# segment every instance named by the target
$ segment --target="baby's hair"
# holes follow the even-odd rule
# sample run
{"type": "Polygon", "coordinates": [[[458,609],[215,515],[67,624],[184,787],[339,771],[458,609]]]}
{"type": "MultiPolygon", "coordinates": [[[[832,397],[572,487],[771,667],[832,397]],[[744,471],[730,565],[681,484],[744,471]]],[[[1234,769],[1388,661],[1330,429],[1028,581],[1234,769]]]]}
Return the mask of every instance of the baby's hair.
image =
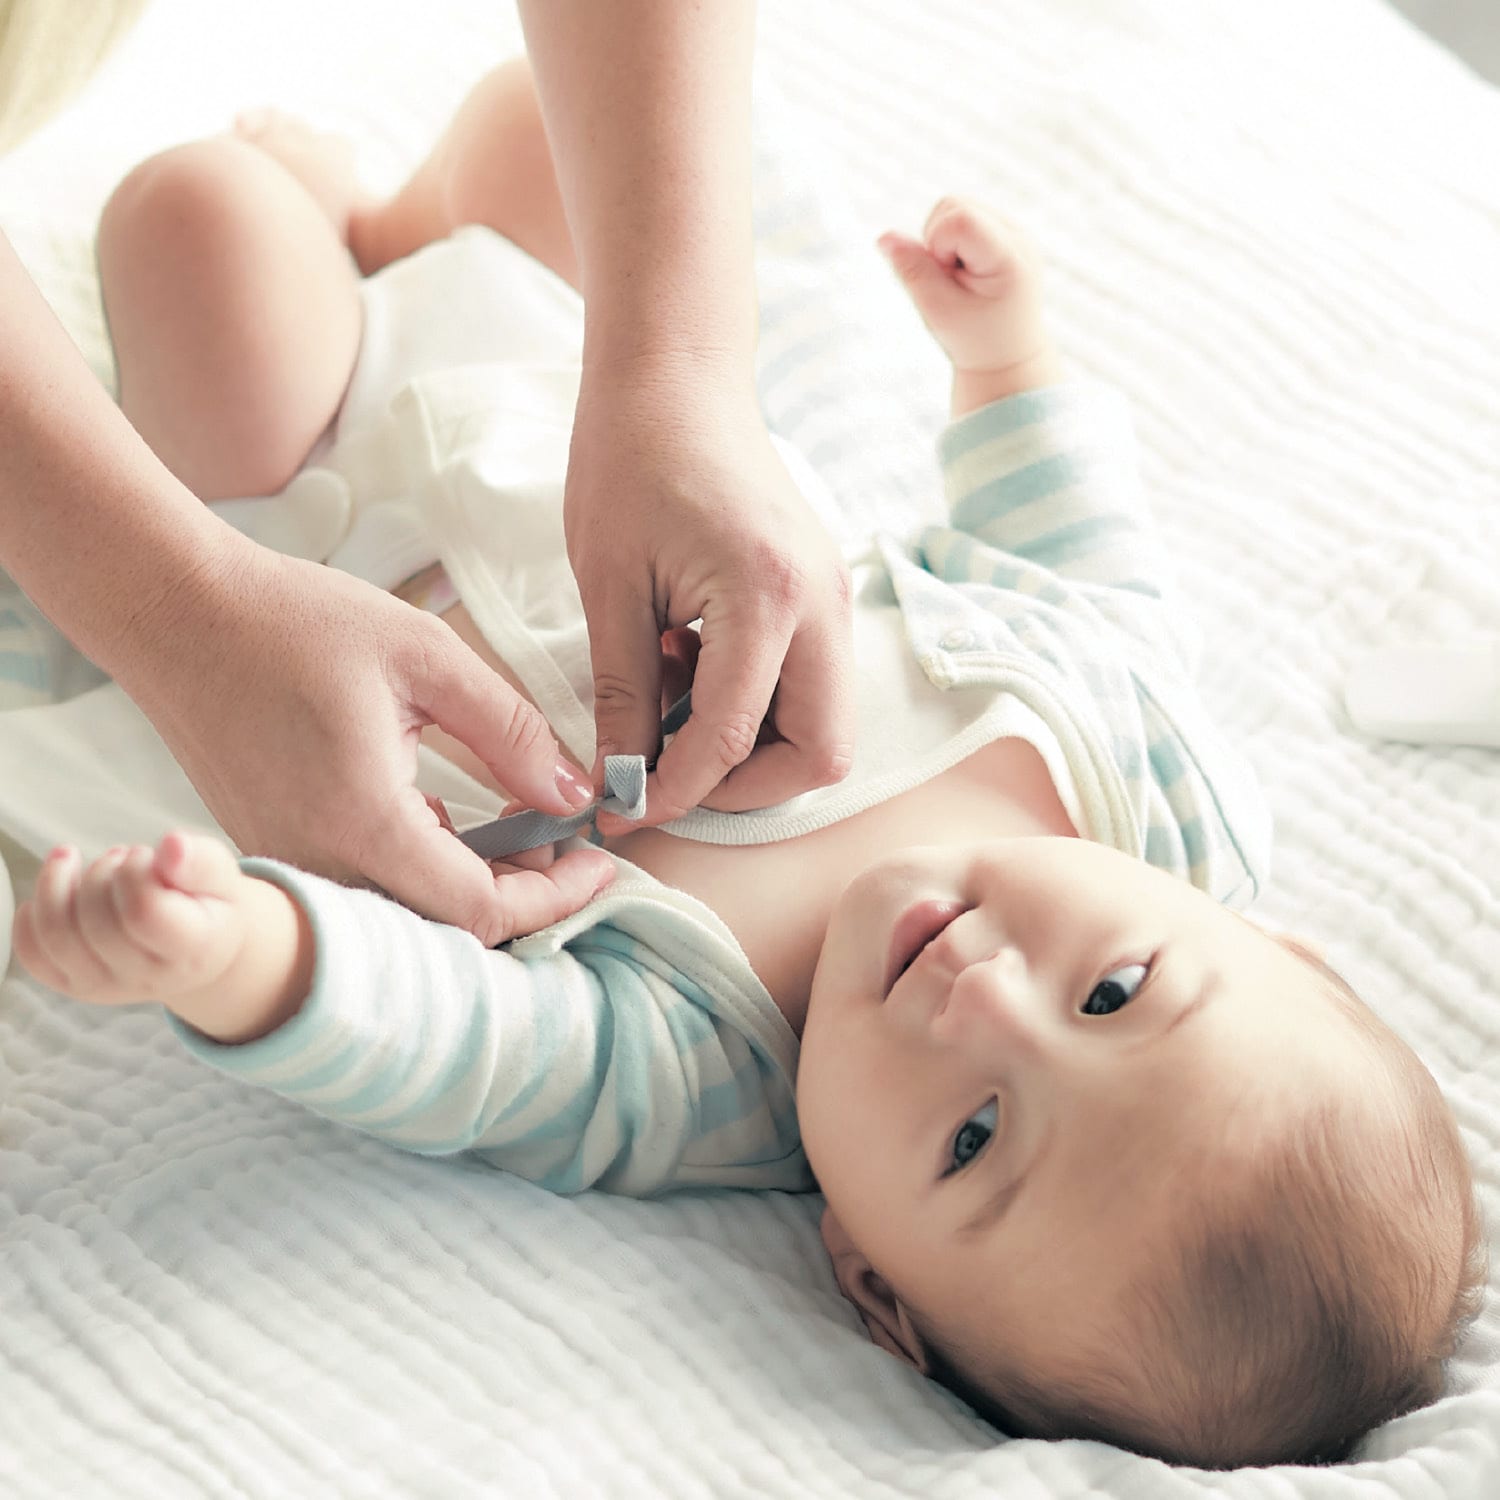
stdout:
{"type": "Polygon", "coordinates": [[[1090,1438],[1174,1462],[1216,1469],[1250,1464],[1338,1462],[1374,1426],[1435,1400],[1442,1393],[1444,1364],[1480,1305],[1486,1274],[1484,1239],[1470,1168],[1455,1122],[1432,1076],[1406,1044],[1373,1017],[1340,977],[1313,953],[1290,941],[1352,1024],[1353,1044],[1367,1049],[1389,1086],[1357,1101],[1318,1101],[1242,1170],[1230,1171],[1193,1206],[1198,1226],[1180,1245],[1169,1271],[1137,1287],[1121,1328],[1134,1347],[1131,1384],[1097,1364],[1048,1383],[996,1366],[993,1354],[959,1350],[952,1339],[929,1340],[929,1371],[1003,1431],[1017,1436],[1090,1438]]]}

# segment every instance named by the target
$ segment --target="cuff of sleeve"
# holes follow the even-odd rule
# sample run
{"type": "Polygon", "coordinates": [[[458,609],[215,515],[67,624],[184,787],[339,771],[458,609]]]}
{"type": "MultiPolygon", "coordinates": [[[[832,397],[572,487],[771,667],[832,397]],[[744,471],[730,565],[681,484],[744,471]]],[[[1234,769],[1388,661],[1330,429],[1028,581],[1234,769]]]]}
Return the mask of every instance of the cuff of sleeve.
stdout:
{"type": "Polygon", "coordinates": [[[1097,439],[1101,415],[1113,409],[1124,415],[1123,400],[1113,389],[1091,381],[1077,380],[1023,392],[985,405],[947,425],[938,438],[938,455],[945,469],[960,463],[977,449],[1003,437],[1026,435],[1016,446],[1017,463],[1031,462],[1040,456],[1076,446],[1080,430],[1097,439]]]}
{"type": "Polygon", "coordinates": [[[263,858],[241,859],[242,871],[284,889],[305,911],[314,940],[314,961],[310,990],[299,1011],[280,1027],[255,1041],[239,1044],[218,1043],[171,1015],[167,1019],[188,1051],[223,1072],[258,1081],[285,1074],[295,1058],[300,1063],[343,1046],[352,1028],[340,1000],[359,990],[350,984],[351,968],[360,966],[358,925],[349,909],[350,898],[371,898],[372,893],[352,891],[283,864],[263,858]],[[340,975],[337,985],[330,980],[333,974],[340,975]]]}

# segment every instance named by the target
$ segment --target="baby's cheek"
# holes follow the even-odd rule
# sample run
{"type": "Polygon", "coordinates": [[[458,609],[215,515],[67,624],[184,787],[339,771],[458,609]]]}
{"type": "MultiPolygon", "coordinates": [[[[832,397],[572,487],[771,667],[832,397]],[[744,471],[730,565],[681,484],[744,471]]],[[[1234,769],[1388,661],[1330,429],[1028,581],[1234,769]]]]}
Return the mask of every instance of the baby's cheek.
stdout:
{"type": "Polygon", "coordinates": [[[898,1059],[891,1057],[868,1028],[853,1026],[818,1028],[811,1023],[805,1037],[797,1081],[798,1106],[805,1149],[819,1179],[835,1173],[840,1180],[858,1178],[888,1156],[901,1113],[898,1059]]]}
{"type": "Polygon", "coordinates": [[[846,1153],[848,1136],[857,1129],[859,1065],[856,1048],[832,1026],[819,1024],[810,1010],[799,1060],[796,1091],[798,1112],[804,1147],[817,1173],[820,1158],[826,1160],[846,1153]]]}

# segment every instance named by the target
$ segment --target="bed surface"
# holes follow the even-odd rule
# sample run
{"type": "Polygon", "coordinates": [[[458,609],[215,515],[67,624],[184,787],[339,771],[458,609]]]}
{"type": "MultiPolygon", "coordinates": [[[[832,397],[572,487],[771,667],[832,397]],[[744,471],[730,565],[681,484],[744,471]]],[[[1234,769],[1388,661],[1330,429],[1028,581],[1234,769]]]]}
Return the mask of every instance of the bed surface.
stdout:
{"type": "MultiPolygon", "coordinates": [[[[1312,936],[1439,1075],[1465,1132],[1492,1227],[1500,1209],[1500,753],[1371,743],[1350,730],[1339,687],[1369,645],[1500,629],[1500,97],[1375,1],[999,0],[994,4],[763,0],[757,78],[758,216],[769,417],[830,479],[848,532],[932,512],[943,372],[871,244],[883,227],[916,229],[939,193],[972,190],[1033,228],[1047,253],[1055,331],[1078,369],[1119,384],[1133,400],[1149,491],[1204,635],[1203,692],[1265,779],[1279,827],[1269,918],[1312,936]]],[[[961,1405],[869,1346],[836,1291],[816,1233],[819,1199],[706,1192],[655,1203],[557,1198],[480,1166],[409,1159],[209,1073],[181,1051],[153,1010],[99,1011],[62,1002],[11,971],[0,991],[0,1489],[12,1497],[341,1495],[1194,1497],[1491,1500],[1500,1493],[1500,1279],[1495,1275],[1442,1402],[1373,1434],[1352,1464],[1328,1471],[1180,1472],[1093,1444],[1002,1443],[961,1405]]],[[[515,17],[492,0],[370,6],[161,0],[72,109],[0,163],[0,222],[102,377],[110,375],[88,233],[111,183],[150,149],[223,127],[236,108],[274,102],[356,135],[373,186],[398,181],[477,73],[518,44],[515,17]]],[[[19,891],[52,838],[84,832],[95,847],[207,816],[127,703],[92,678],[0,580],[0,846],[19,891]]]]}

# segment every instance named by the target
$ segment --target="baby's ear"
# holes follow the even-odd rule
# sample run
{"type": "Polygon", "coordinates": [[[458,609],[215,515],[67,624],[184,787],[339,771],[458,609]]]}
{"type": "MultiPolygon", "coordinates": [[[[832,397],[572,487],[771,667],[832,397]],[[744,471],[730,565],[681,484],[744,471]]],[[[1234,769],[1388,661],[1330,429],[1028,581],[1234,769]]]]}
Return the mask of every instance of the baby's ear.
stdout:
{"type": "Polygon", "coordinates": [[[922,1338],[916,1329],[906,1308],[848,1235],[831,1209],[826,1209],[822,1221],[822,1238],[831,1258],[837,1283],[844,1296],[855,1306],[873,1343],[887,1352],[911,1365],[924,1376],[929,1374],[929,1361],[922,1338]]]}

